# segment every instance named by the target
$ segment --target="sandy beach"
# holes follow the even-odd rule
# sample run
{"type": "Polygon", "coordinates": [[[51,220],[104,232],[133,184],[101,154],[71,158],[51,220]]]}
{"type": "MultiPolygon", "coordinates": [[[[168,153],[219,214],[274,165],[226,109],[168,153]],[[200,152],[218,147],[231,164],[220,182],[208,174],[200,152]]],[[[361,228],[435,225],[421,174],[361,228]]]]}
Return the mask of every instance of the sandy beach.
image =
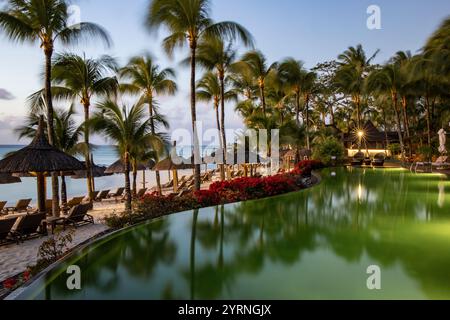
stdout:
{"type": "MultiPolygon", "coordinates": [[[[47,236],[25,241],[24,243],[7,245],[0,247],[0,282],[16,275],[26,270],[27,267],[36,263],[38,259],[37,253],[41,244],[48,239],[51,235],[47,236]]],[[[72,242],[70,248],[75,247],[84,242],[107,230],[108,228],[102,221],[105,216],[120,212],[124,210],[124,204],[111,201],[100,203],[96,203],[93,210],[89,212],[95,219],[95,224],[77,228],[72,242]]]]}

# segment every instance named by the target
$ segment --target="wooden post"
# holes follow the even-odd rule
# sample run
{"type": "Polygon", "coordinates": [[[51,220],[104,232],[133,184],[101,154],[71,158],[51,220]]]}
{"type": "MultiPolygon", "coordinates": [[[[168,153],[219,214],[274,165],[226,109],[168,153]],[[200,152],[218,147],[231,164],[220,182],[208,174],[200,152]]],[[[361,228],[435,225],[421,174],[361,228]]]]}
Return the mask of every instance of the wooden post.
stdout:
{"type": "Polygon", "coordinates": [[[143,187],[145,190],[146,184],[146,174],[145,170],[142,171],[143,175],[143,187]]]}
{"type": "Polygon", "coordinates": [[[174,169],[173,172],[173,189],[174,193],[177,193],[178,191],[178,174],[176,169],[174,169]]]}
{"type": "Polygon", "coordinates": [[[90,170],[91,176],[92,190],[96,191],[95,186],[95,180],[93,172],[93,168],[94,162],[93,154],[91,152],[90,159],[90,164],[91,162],[90,170]]]}
{"type": "Polygon", "coordinates": [[[38,212],[41,213],[45,213],[46,211],[46,204],[45,179],[46,179],[44,173],[36,173],[37,181],[37,194],[38,200],[37,198],[38,212]]]}

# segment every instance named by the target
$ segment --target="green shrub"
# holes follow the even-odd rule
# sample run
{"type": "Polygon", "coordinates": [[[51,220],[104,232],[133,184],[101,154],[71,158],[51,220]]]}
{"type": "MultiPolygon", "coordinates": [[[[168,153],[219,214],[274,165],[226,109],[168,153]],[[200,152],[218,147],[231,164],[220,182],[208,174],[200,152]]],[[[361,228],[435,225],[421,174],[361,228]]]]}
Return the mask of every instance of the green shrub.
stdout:
{"type": "Polygon", "coordinates": [[[394,144],[390,144],[388,148],[391,153],[393,156],[397,155],[401,153],[401,148],[400,144],[396,143],[394,144]]]}
{"type": "Polygon", "coordinates": [[[71,229],[67,232],[63,232],[62,230],[57,230],[54,235],[50,237],[45,241],[41,245],[38,250],[38,260],[36,265],[27,267],[33,275],[38,273],[55,262],[62,258],[69,249],[73,241],[73,237],[75,233],[75,229],[71,229]]]}
{"type": "Polygon", "coordinates": [[[430,147],[426,145],[419,147],[417,151],[423,161],[428,161],[432,158],[433,154],[433,149],[430,147]]]}
{"type": "Polygon", "coordinates": [[[345,149],[342,143],[335,138],[331,137],[324,140],[321,144],[316,146],[313,154],[313,158],[320,161],[326,165],[332,165],[335,160],[336,161],[337,164],[343,161],[345,157],[345,149]],[[333,158],[336,157],[334,161],[333,158]]]}

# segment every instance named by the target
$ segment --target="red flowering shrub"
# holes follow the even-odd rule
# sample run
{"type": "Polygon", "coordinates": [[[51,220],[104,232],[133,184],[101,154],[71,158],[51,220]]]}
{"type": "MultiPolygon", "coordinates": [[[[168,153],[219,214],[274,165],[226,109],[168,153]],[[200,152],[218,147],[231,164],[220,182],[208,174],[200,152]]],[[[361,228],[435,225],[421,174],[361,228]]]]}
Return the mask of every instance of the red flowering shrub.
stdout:
{"type": "Polygon", "coordinates": [[[6,280],[3,283],[3,287],[7,289],[11,289],[14,288],[17,283],[17,280],[13,278],[10,278],[6,280]]]}
{"type": "Polygon", "coordinates": [[[213,206],[218,204],[221,202],[221,198],[219,194],[213,191],[209,190],[202,190],[194,192],[193,196],[199,206],[204,207],[213,206]]]}
{"type": "Polygon", "coordinates": [[[315,170],[321,169],[325,166],[319,161],[313,160],[306,160],[298,163],[295,167],[291,174],[305,176],[303,177],[307,177],[311,176],[312,171],[315,170]]]}
{"type": "Polygon", "coordinates": [[[161,196],[156,193],[145,195],[141,200],[137,202],[134,213],[126,213],[120,216],[112,216],[105,219],[108,225],[113,228],[119,228],[146,220],[156,218],[168,214],[222,204],[231,203],[273,196],[300,190],[304,188],[303,178],[311,176],[311,171],[324,167],[319,161],[301,161],[292,172],[266,177],[252,177],[238,178],[231,181],[224,181],[211,184],[208,190],[202,190],[190,193],[181,197],[175,195],[161,196]]]}
{"type": "Polygon", "coordinates": [[[292,175],[286,174],[281,175],[277,175],[268,177],[264,179],[264,191],[267,196],[273,196],[291,192],[298,190],[303,187],[297,183],[297,179],[292,175]]]}

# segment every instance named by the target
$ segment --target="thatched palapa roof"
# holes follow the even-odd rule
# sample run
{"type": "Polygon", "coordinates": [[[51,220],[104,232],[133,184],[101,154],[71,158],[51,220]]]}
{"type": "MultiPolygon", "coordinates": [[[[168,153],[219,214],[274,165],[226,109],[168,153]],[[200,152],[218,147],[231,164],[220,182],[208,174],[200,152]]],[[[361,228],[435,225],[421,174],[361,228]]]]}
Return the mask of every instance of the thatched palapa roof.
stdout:
{"type": "MultiPolygon", "coordinates": [[[[92,174],[94,178],[106,176],[111,175],[106,173],[105,172],[107,168],[103,166],[99,166],[95,164],[92,164],[92,174]]],[[[86,170],[77,170],[79,171],[75,171],[71,176],[72,179],[85,179],[87,178],[87,174],[86,170]]],[[[83,165],[85,165],[85,162],[82,161],[83,165]]]]}
{"type": "Polygon", "coordinates": [[[157,163],[153,169],[155,171],[160,171],[181,170],[192,169],[195,167],[193,163],[192,158],[190,159],[177,159],[176,164],[174,161],[173,162],[171,157],[169,157],[157,163]]]}
{"type": "MultiPolygon", "coordinates": [[[[103,174],[121,174],[125,172],[124,168],[126,168],[122,159],[119,159],[105,170],[103,174]]],[[[149,169],[153,167],[154,165],[153,161],[149,161],[147,164],[143,163],[138,163],[138,165],[137,170],[140,171],[149,169]]],[[[130,163],[130,170],[132,168],[130,163]]]]}
{"type": "Polygon", "coordinates": [[[78,170],[83,170],[84,168],[82,163],[72,156],[68,155],[49,144],[44,132],[44,122],[41,117],[39,124],[39,128],[35,137],[31,144],[0,161],[0,173],[13,173],[36,172],[40,173],[49,172],[54,172],[78,170]]]}
{"type": "Polygon", "coordinates": [[[6,174],[2,173],[1,175],[0,173],[0,184],[7,184],[20,183],[21,181],[22,180],[18,177],[13,176],[10,174],[6,174]]]}

